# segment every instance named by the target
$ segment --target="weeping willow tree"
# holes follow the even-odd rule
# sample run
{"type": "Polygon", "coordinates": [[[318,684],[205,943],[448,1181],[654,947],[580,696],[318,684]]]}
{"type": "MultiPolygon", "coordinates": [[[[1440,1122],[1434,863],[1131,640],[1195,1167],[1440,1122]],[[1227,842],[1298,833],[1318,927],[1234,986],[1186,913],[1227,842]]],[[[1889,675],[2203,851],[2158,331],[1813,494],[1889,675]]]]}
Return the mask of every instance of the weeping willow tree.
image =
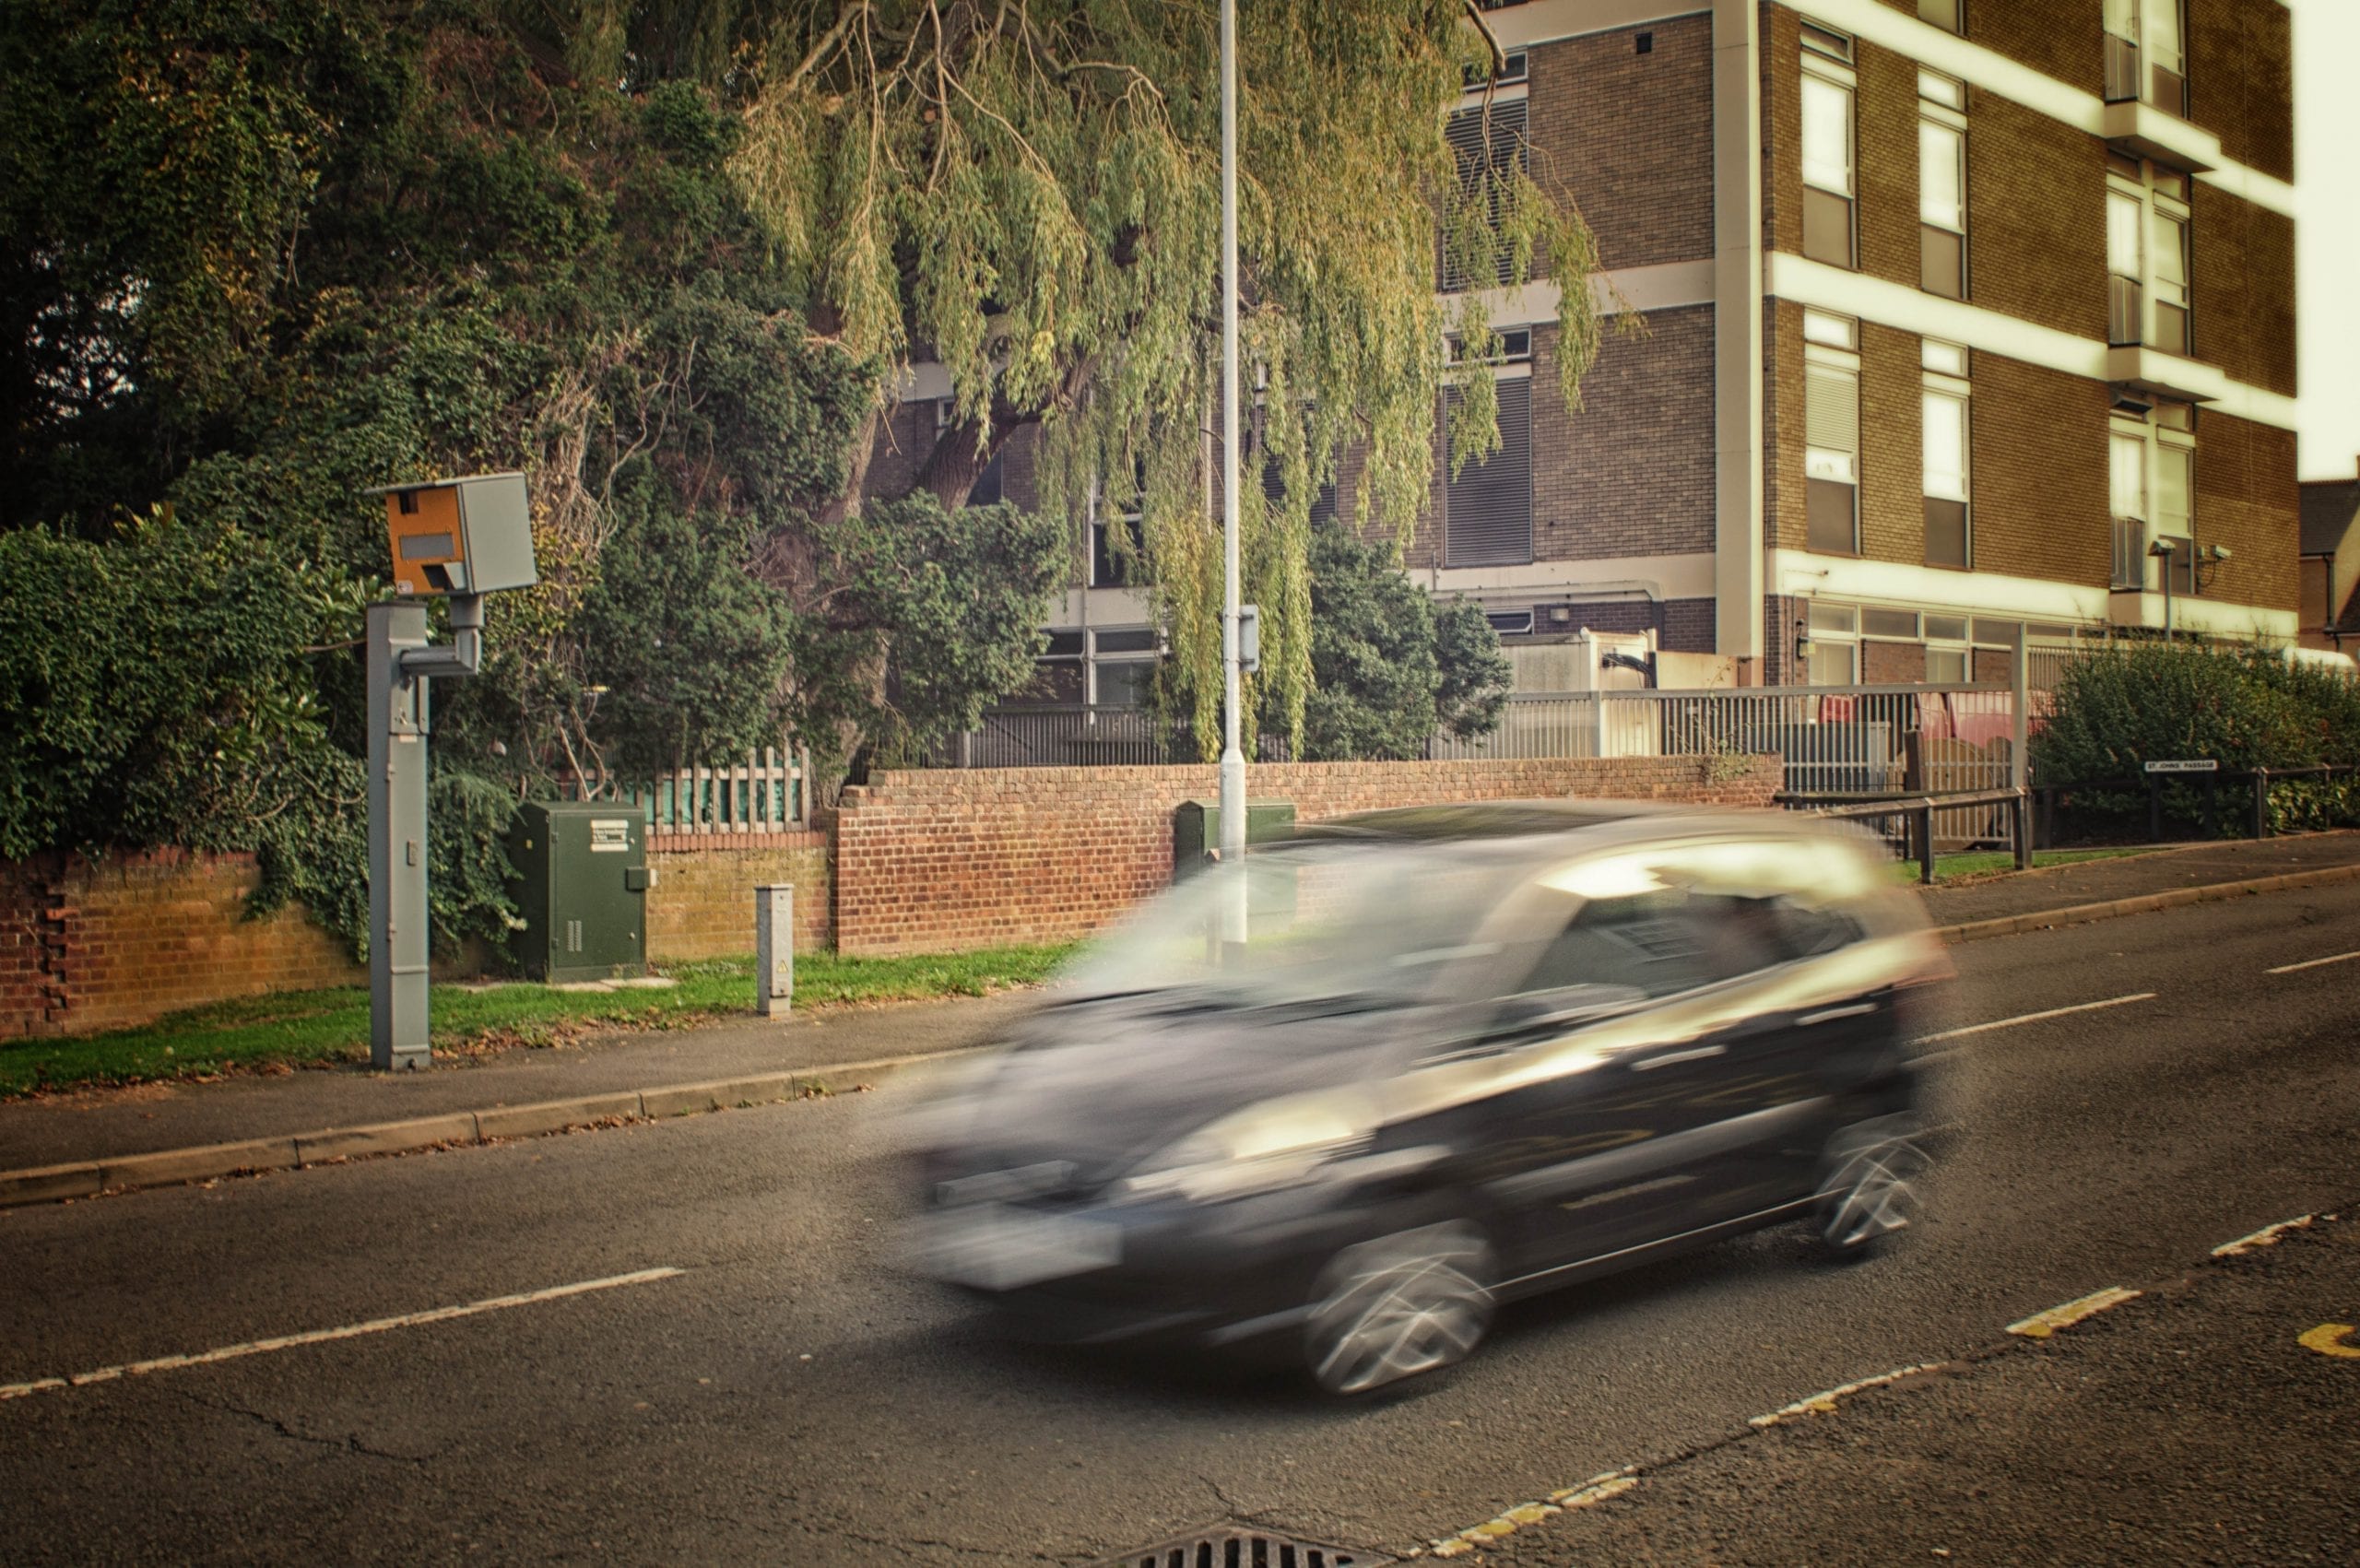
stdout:
{"type": "MultiPolygon", "coordinates": [[[[810,334],[860,360],[940,361],[955,385],[955,423],[912,481],[953,508],[1015,431],[1037,425],[1043,512],[1076,530],[1091,507],[1141,514],[1141,537],[1110,539],[1150,588],[1175,654],[1167,670],[1210,751],[1219,720],[1221,578],[1214,440],[1220,373],[1218,0],[843,0],[785,7],[736,63],[747,131],[730,167],[750,208],[808,291],[810,334]]],[[[1307,556],[1312,501],[1350,459],[1353,518],[1363,532],[1406,544],[1431,488],[1437,398],[1456,380],[1448,462],[1481,461],[1499,446],[1490,360],[1498,343],[1482,296],[1436,299],[1437,245],[1453,274],[1519,287],[1543,270],[1557,282],[1561,390],[1570,405],[1600,342],[1593,239],[1559,183],[1485,123],[1463,157],[1446,132],[1469,80],[1488,77],[1501,54],[1473,0],[1249,0],[1239,6],[1241,336],[1255,406],[1241,471],[1272,476],[1240,497],[1247,595],[1265,606],[1263,672],[1245,700],[1294,734],[1311,679],[1307,556]]],[[[857,512],[866,479],[859,454],[839,514],[857,512]]]]}

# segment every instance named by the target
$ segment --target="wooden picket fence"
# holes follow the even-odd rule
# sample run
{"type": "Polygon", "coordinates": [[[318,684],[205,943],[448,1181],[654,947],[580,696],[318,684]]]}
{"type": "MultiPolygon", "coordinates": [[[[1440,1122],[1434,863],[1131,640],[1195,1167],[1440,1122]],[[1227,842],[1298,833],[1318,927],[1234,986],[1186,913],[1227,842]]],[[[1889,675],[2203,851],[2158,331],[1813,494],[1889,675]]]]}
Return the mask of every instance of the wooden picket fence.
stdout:
{"type": "MultiPolygon", "coordinates": [[[[608,785],[611,797],[641,808],[650,834],[746,834],[806,831],[811,826],[808,749],[790,745],[749,753],[745,759],[713,766],[683,766],[644,780],[617,781],[608,785]]],[[[568,796],[581,796],[580,781],[569,781],[568,796]]]]}

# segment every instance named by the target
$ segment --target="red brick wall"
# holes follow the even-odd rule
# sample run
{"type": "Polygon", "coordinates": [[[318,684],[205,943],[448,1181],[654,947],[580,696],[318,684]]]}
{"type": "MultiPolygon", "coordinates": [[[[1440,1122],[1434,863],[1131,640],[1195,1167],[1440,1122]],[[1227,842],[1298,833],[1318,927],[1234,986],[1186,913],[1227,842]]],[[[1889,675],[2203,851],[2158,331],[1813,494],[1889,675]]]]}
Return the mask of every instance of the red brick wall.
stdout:
{"type": "MultiPolygon", "coordinates": [[[[1184,800],[1217,796],[1217,769],[1201,766],[889,772],[845,794],[838,819],[836,940],[847,954],[902,953],[1069,939],[1093,931],[1163,885],[1172,874],[1173,811],[1184,800]]],[[[1766,806],[1782,775],[1776,759],[1752,759],[1736,779],[1714,783],[1698,758],[1398,763],[1310,763],[1257,766],[1248,784],[1253,797],[1290,800],[1302,822],[1393,806],[1503,798],[1611,796],[1766,806]]]]}
{"type": "Polygon", "coordinates": [[[2110,508],[2107,489],[2107,388],[2100,383],[1981,350],[1971,357],[1970,459],[1976,568],[1979,570],[2100,587],[2109,583],[2111,567],[2110,508]]]}
{"type": "Polygon", "coordinates": [[[752,952],[755,945],[755,902],[752,890],[758,885],[791,884],[795,890],[794,942],[798,949],[826,948],[832,940],[831,837],[823,832],[755,834],[657,835],[650,839],[648,863],[657,875],[648,901],[648,956],[652,961],[678,961],[752,952]]]}
{"type": "Polygon", "coordinates": [[[164,850],[93,863],[77,855],[8,866],[0,903],[0,1037],[89,1032],[143,1022],[167,1012],[238,996],[365,982],[365,973],[344,944],[290,906],[260,919],[247,918],[246,900],[260,880],[254,856],[164,850]]]}
{"type": "MultiPolygon", "coordinates": [[[[253,856],[165,850],[93,863],[77,856],[0,864],[0,1039],[93,1032],[144,1023],[166,1013],[239,996],[366,983],[366,972],[344,943],[292,905],[260,919],[248,919],[246,901],[260,880],[253,856]]],[[[680,960],[749,952],[753,949],[752,886],[783,881],[796,884],[797,947],[825,947],[832,933],[829,838],[825,833],[662,836],[651,842],[650,864],[660,873],[649,902],[649,949],[652,959],[680,960]]]]}

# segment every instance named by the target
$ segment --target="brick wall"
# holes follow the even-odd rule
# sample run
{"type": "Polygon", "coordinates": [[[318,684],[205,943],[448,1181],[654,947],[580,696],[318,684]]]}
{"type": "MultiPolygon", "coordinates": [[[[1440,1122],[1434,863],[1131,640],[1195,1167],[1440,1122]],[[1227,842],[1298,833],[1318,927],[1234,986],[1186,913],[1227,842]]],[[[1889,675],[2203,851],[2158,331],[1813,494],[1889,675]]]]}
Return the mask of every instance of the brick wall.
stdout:
{"type": "MultiPolygon", "coordinates": [[[[2291,13],[2282,4],[2240,0],[2189,0],[2187,9],[2188,57],[2190,118],[2220,136],[2224,156],[2284,181],[2295,179],[2291,54],[2291,13]]],[[[2329,157],[2328,149],[2317,149],[2317,157],[2329,157]]]]}
{"type": "MultiPolygon", "coordinates": [[[[247,918],[247,899],[260,881],[253,855],[164,850],[91,862],[79,856],[47,856],[0,865],[0,1038],[88,1032],[144,1023],[170,1012],[240,996],[366,983],[366,971],[342,941],[292,905],[260,919],[247,918]]],[[[650,862],[660,873],[649,901],[649,954],[659,961],[746,953],[754,948],[751,887],[763,882],[796,883],[797,947],[825,947],[832,934],[828,837],[824,832],[767,835],[681,835],[652,840],[650,862]]]]}
{"type": "Polygon", "coordinates": [[[1861,41],[1855,49],[1858,85],[1855,106],[1857,177],[1856,242],[1861,273],[1915,289],[1920,281],[1917,62],[1900,53],[1861,41]]]}
{"type": "MultiPolygon", "coordinates": [[[[1173,811],[1184,800],[1217,796],[1217,768],[1202,766],[880,773],[869,786],[846,791],[838,820],[836,937],[841,952],[862,954],[950,950],[1007,943],[1064,940],[1095,930],[1165,883],[1171,873],[1173,811]]],[[[1752,759],[1739,778],[1715,784],[1695,758],[1264,765],[1253,770],[1252,797],[1291,800],[1304,822],[1392,806],[1502,798],[1612,796],[1766,806],[1782,775],[1776,759],[1752,759]]]]}
{"type": "Polygon", "coordinates": [[[2296,393],[2295,221],[2218,188],[2198,183],[2191,201],[2192,301],[2197,353],[2218,365],[2233,379],[2290,396],[2296,393]]]}
{"type": "MultiPolygon", "coordinates": [[[[1972,41],[2094,96],[2103,92],[2103,0],[1971,0],[1966,7],[1965,36],[1972,41]]],[[[1887,0],[1914,14],[1914,0],[1887,0]]],[[[2230,0],[2230,4],[2244,5],[2247,0],[2230,0]]]]}
{"type": "Polygon", "coordinates": [[[1645,336],[1633,337],[1610,330],[1583,388],[1584,407],[1569,414],[1555,392],[1554,330],[1540,336],[1535,374],[1548,383],[1536,397],[1533,446],[1535,559],[1568,560],[1713,550],[1715,542],[1715,489],[1713,443],[1714,309],[1705,305],[1647,312],[1645,336]]]}
{"type": "Polygon", "coordinates": [[[1918,336],[1865,321],[1860,324],[1861,363],[1860,394],[1859,510],[1860,554],[1864,559],[1911,565],[1924,565],[1921,343],[1918,336]]]}
{"type": "Polygon", "coordinates": [[[365,982],[365,973],[340,940],[311,922],[300,908],[287,907],[261,919],[247,919],[246,901],[260,880],[254,856],[165,850],[92,862],[77,855],[6,865],[0,913],[0,1037],[84,1032],[145,1022],[166,1012],[239,996],[365,982]]]}
{"type": "Polygon", "coordinates": [[[2195,533],[2200,544],[2223,544],[2233,549],[2232,560],[2207,573],[2206,597],[2290,611],[2298,607],[2299,492],[2295,477],[2296,438],[2294,432],[2207,410],[2200,416],[2196,461],[2195,533]]]}
{"type": "Polygon", "coordinates": [[[653,961],[676,961],[743,954],[755,947],[755,903],[752,890],[760,884],[792,884],[795,890],[795,945],[800,950],[825,948],[832,942],[832,897],[830,836],[823,832],[759,834],[657,835],[650,839],[648,864],[658,873],[648,901],[648,956],[653,961]]]}
{"type": "Polygon", "coordinates": [[[1535,182],[1578,206],[1597,235],[1602,265],[1621,268],[1712,256],[1711,17],[1698,14],[1540,45],[1530,51],[1530,132],[1535,182]],[[1637,53],[1635,39],[1643,31],[1652,36],[1649,53],[1637,53]]]}
{"type": "Polygon", "coordinates": [[[1981,570],[2099,587],[2108,584],[2111,568],[2110,509],[2107,489],[2107,390],[2104,384],[1979,350],[1971,359],[1970,460],[1976,566],[1981,570]]]}
{"type": "Polygon", "coordinates": [[[1969,299],[1978,305],[2087,339],[2103,341],[2106,334],[2105,144],[2095,136],[2060,124],[1990,92],[1970,93],[1968,120],[1969,299]]]}
{"type": "Polygon", "coordinates": [[[1801,183],[1800,36],[1799,14],[1784,6],[1765,4],[1761,8],[1759,26],[1762,70],[1760,96],[1762,116],[1764,244],[1765,249],[1800,254],[1802,249],[1801,183]]]}

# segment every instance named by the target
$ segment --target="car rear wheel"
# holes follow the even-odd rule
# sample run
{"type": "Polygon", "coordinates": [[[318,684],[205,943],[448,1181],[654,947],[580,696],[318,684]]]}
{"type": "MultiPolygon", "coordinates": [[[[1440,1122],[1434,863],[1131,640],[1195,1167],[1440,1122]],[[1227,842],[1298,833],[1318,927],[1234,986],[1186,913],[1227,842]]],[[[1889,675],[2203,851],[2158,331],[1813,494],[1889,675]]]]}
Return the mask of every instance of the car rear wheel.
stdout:
{"type": "Polygon", "coordinates": [[[1841,1259],[1862,1259],[1892,1245],[1917,1220],[1928,1161],[1908,1127],[1888,1122],[1866,1125],[1840,1138],[1831,1147],[1828,1176],[1822,1185],[1815,1220],[1822,1247],[1831,1256],[1841,1259]]]}
{"type": "Polygon", "coordinates": [[[1347,1248],[1322,1271],[1305,1336],[1306,1368],[1323,1391],[1340,1397],[1355,1396],[1455,1364],[1479,1345],[1493,1318],[1492,1254],[1481,1232],[1470,1224],[1452,1223],[1421,1228],[1347,1248]]]}

